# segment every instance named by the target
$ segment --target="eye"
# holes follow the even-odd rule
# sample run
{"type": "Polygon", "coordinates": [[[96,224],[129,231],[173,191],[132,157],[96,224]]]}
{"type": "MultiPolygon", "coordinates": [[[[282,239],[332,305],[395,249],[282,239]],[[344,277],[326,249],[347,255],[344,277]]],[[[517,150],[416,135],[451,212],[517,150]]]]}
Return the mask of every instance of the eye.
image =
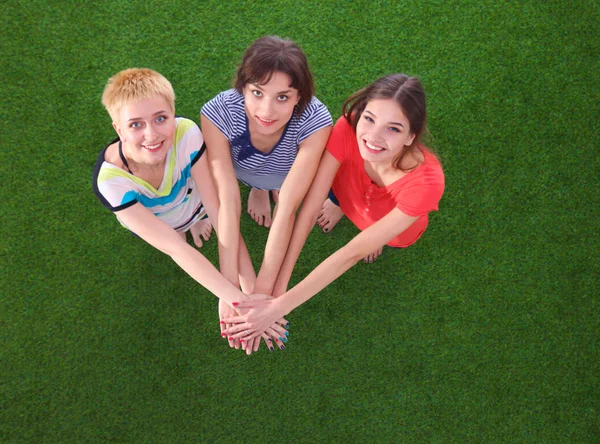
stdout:
{"type": "Polygon", "coordinates": [[[363,114],[363,118],[368,122],[370,123],[374,123],[374,120],[370,117],[366,115],[363,114]]]}
{"type": "Polygon", "coordinates": [[[399,133],[402,131],[399,128],[395,127],[390,127],[389,130],[393,132],[399,133]]]}
{"type": "Polygon", "coordinates": [[[252,94],[257,97],[262,97],[262,92],[258,90],[252,90],[252,94]]]}
{"type": "Polygon", "coordinates": [[[141,122],[134,122],[130,124],[130,128],[137,129],[141,128],[142,124],[141,122]]]}
{"type": "Polygon", "coordinates": [[[288,96],[284,95],[281,95],[277,97],[277,100],[281,102],[288,100],[288,96]]]}
{"type": "Polygon", "coordinates": [[[159,116],[156,118],[156,122],[158,123],[162,123],[167,120],[166,116],[159,116]]]}

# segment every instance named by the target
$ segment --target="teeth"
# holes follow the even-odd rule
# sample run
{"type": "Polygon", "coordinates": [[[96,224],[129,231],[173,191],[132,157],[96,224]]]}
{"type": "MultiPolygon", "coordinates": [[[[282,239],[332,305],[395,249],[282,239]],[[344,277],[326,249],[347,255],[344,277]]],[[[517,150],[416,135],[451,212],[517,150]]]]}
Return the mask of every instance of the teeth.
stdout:
{"type": "Polygon", "coordinates": [[[271,123],[275,121],[276,120],[272,120],[264,119],[259,117],[259,121],[260,120],[266,123],[271,123]]]}
{"type": "Polygon", "coordinates": [[[378,147],[368,142],[365,142],[366,145],[369,149],[377,151],[381,151],[385,149],[384,148],[378,147]]]}
{"type": "Polygon", "coordinates": [[[162,144],[160,143],[153,145],[145,145],[146,148],[152,150],[156,149],[162,144]]]}

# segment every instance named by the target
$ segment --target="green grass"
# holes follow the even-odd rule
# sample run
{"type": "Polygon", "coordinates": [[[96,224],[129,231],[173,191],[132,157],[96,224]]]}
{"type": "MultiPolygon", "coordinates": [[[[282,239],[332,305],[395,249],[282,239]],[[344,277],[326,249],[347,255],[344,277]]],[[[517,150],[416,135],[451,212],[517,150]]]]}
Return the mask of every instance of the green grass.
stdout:
{"type": "MultiPolygon", "coordinates": [[[[108,1],[86,6],[79,2],[10,1],[3,3],[0,171],[2,175],[0,301],[0,441],[9,442],[427,442],[597,442],[600,438],[600,355],[598,351],[600,274],[598,121],[600,116],[600,8],[597,2],[414,1],[300,2],[179,2],[108,1]],[[269,33],[295,39],[306,51],[317,82],[317,94],[337,119],[345,97],[381,75],[401,71],[421,77],[427,91],[431,143],[443,158],[447,184],[445,195],[422,240],[405,251],[388,250],[374,265],[359,264],[289,316],[292,335],[287,350],[251,355],[229,349],[218,333],[216,300],[166,257],[124,230],[91,192],[91,172],[98,152],[114,135],[99,98],[107,78],[121,69],[141,65],[161,71],[176,87],[178,114],[196,118],[201,105],[228,86],[242,51],[256,38],[269,33]]],[[[357,232],[346,220],[328,235],[312,232],[293,274],[296,283],[357,232]]],[[[268,233],[243,216],[242,226],[256,266],[260,261],[268,233]]],[[[202,251],[217,264],[214,239],[202,251]]]]}

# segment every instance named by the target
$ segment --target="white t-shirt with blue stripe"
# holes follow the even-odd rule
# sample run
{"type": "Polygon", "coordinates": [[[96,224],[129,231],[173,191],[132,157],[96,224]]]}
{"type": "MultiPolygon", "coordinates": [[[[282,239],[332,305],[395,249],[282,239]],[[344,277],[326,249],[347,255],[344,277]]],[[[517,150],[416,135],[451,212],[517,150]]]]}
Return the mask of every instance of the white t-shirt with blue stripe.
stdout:
{"type": "Polygon", "coordinates": [[[176,128],[173,145],[167,154],[164,177],[158,190],[144,180],[117,166],[105,161],[105,151],[114,141],[102,150],[99,156],[94,170],[93,183],[94,192],[105,207],[114,212],[121,223],[125,226],[118,216],[118,212],[133,205],[138,202],[150,210],[158,217],[178,232],[185,232],[198,220],[205,214],[200,195],[191,175],[191,168],[200,158],[205,150],[203,138],[199,128],[193,121],[185,118],[176,118],[176,128]]]}
{"type": "Polygon", "coordinates": [[[312,134],[322,128],[332,125],[332,118],[326,107],[314,96],[300,116],[295,113],[287,124],[279,141],[270,152],[266,154],[257,149],[252,145],[249,132],[244,97],[236,89],[230,89],[219,94],[201,108],[201,114],[210,120],[225,136],[230,144],[232,161],[237,178],[244,183],[256,189],[271,190],[276,190],[280,189],[297,156],[300,143],[312,134]]]}

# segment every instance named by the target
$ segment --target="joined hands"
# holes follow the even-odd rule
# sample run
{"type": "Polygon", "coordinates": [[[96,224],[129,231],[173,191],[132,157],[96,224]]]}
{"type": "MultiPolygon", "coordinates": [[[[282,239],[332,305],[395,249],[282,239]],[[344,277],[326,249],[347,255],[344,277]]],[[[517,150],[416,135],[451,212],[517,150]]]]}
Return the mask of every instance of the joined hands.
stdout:
{"type": "Polygon", "coordinates": [[[276,299],[269,295],[255,293],[248,296],[248,300],[234,302],[232,307],[220,300],[219,305],[219,313],[222,336],[228,338],[230,346],[237,349],[242,348],[248,355],[258,350],[262,338],[271,352],[276,346],[283,350],[287,341],[289,322],[285,319],[276,299]]]}

